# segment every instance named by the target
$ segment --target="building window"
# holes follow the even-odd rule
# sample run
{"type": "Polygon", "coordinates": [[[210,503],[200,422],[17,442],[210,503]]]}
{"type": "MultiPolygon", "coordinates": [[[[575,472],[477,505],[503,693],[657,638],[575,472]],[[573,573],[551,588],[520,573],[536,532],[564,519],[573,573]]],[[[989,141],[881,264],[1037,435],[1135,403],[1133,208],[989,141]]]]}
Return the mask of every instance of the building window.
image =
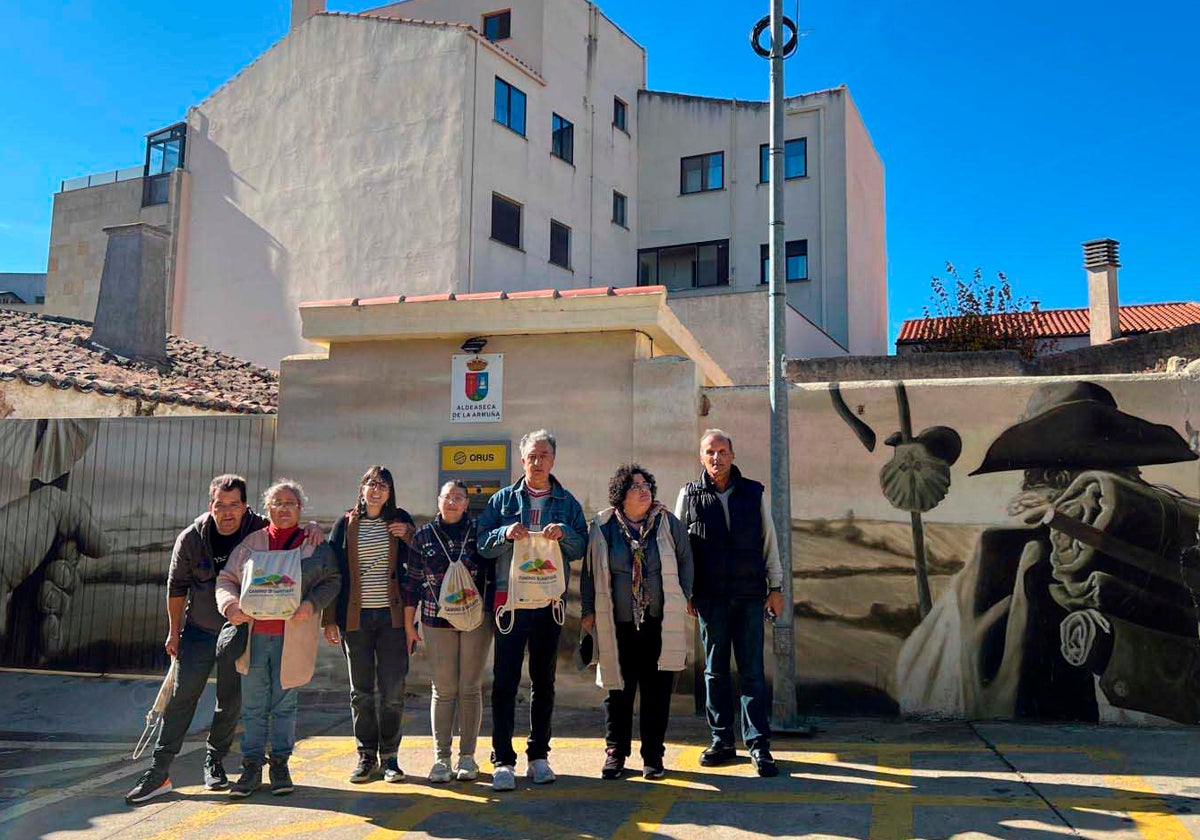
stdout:
{"type": "Polygon", "coordinates": [[[680,290],[728,285],[729,262],[728,257],[729,239],[706,242],[639,250],[638,286],[663,285],[672,290],[680,290]]]}
{"type": "Polygon", "coordinates": [[[186,123],[179,123],[148,136],[145,162],[142,206],[149,206],[167,203],[169,199],[169,177],[171,172],[184,166],[184,159],[186,143],[186,123]]]}
{"type": "Polygon", "coordinates": [[[515,248],[521,249],[521,227],[522,205],[493,192],[492,202],[491,238],[515,248]]]}
{"type": "Polygon", "coordinates": [[[495,86],[494,120],[525,137],[526,117],[526,95],[520,90],[496,76],[495,86]]]}
{"type": "Polygon", "coordinates": [[[627,197],[623,194],[614,190],[612,202],[612,222],[624,227],[628,227],[627,220],[627,197]]]}
{"type": "Polygon", "coordinates": [[[723,189],[723,168],[724,152],[716,152],[681,158],[681,171],[680,190],[682,194],[689,194],[723,189]]]}
{"type": "MultiPolygon", "coordinates": [[[[808,280],[807,240],[802,240],[787,241],[785,246],[786,262],[786,281],[791,282],[808,280]]],[[[760,284],[766,284],[770,282],[769,246],[763,243],[760,247],[760,284]]]]}
{"type": "Polygon", "coordinates": [[[552,219],[550,223],[550,246],[549,261],[554,264],[570,270],[570,239],[571,229],[567,226],[552,219]]]}
{"type": "Polygon", "coordinates": [[[36,305],[41,305],[45,303],[45,295],[36,295],[34,301],[36,305]]]}
{"type": "Polygon", "coordinates": [[[573,124],[557,114],[552,114],[552,154],[569,163],[573,163],[573,124]]]}
{"type": "Polygon", "coordinates": [[[493,42],[510,38],[511,16],[511,9],[484,14],[482,21],[482,26],[484,37],[493,42]]]}
{"type": "MultiPolygon", "coordinates": [[[[784,150],[784,172],[785,180],[800,178],[807,176],[806,155],[806,138],[786,140],[784,150]]],[[[760,183],[768,183],[770,171],[769,154],[769,144],[761,144],[760,149],[760,183]]]]}
{"type": "Polygon", "coordinates": [[[613,112],[613,125],[624,132],[628,133],[627,120],[627,104],[618,97],[614,97],[613,112]]]}

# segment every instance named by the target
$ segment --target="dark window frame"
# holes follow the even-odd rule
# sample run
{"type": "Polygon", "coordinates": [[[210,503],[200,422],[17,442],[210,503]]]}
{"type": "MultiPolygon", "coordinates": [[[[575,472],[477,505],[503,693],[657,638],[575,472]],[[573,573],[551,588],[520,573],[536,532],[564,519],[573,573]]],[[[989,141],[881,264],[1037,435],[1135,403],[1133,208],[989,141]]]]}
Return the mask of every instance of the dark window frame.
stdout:
{"type": "Polygon", "coordinates": [[[680,157],[680,195],[692,195],[725,189],[725,181],[724,150],[680,157]],[[701,184],[699,189],[687,190],[687,164],[691,161],[700,161],[700,170],[701,184]],[[717,186],[712,186],[709,181],[710,166],[708,160],[715,157],[719,157],[721,162],[721,183],[717,186]]]}
{"type": "Polygon", "coordinates": [[[614,189],[612,192],[613,196],[612,205],[612,216],[611,221],[628,230],[628,197],[624,194],[614,189]],[[621,209],[618,214],[618,207],[621,209]]]}
{"type": "Polygon", "coordinates": [[[524,250],[522,245],[523,221],[523,204],[501,194],[493,192],[492,197],[490,233],[490,239],[518,250],[524,250]],[[496,210],[498,204],[506,209],[515,209],[516,216],[515,223],[516,242],[514,243],[504,236],[505,230],[497,230],[497,215],[496,210]]]}
{"type": "Polygon", "coordinates": [[[557,113],[552,113],[552,135],[551,154],[569,164],[573,164],[573,132],[574,124],[557,113]]]}
{"type": "Polygon", "coordinates": [[[614,96],[613,113],[613,118],[612,125],[629,135],[628,122],[628,103],[619,97],[614,96]]]}
{"type": "Polygon", "coordinates": [[[495,122],[507,128],[522,137],[526,137],[527,111],[528,96],[523,91],[499,76],[495,76],[493,118],[495,122]],[[512,125],[514,112],[513,107],[514,93],[519,94],[521,105],[521,124],[519,129],[512,125]],[[498,105],[502,86],[505,91],[505,119],[501,119],[498,105]]]}
{"type": "Polygon", "coordinates": [[[692,263],[692,273],[690,289],[711,289],[729,286],[729,257],[730,239],[719,239],[689,243],[685,243],[638,249],[638,271],[637,286],[660,285],[661,281],[659,275],[661,252],[693,248],[697,250],[692,263]],[[717,279],[715,283],[701,284],[699,276],[699,249],[710,246],[716,246],[717,279]],[[644,279],[642,270],[644,256],[655,255],[654,283],[644,279]]]}
{"type": "Polygon", "coordinates": [[[511,38],[511,8],[483,13],[480,31],[487,40],[497,42],[511,38]],[[497,22],[497,33],[495,38],[488,33],[489,24],[493,20],[497,22]]]}
{"type": "Polygon", "coordinates": [[[169,199],[169,179],[172,172],[185,166],[186,156],[187,126],[184,121],[147,135],[143,174],[143,187],[142,206],[153,206],[167,203],[169,199]],[[173,148],[175,156],[173,164],[167,169],[169,157],[168,150],[173,148]],[[158,161],[155,165],[156,151],[158,161]]]}
{"type": "MultiPolygon", "coordinates": [[[[808,177],[807,166],[807,136],[786,140],[784,146],[785,168],[785,181],[802,179],[808,177]],[[803,171],[799,174],[787,175],[787,146],[798,143],[803,145],[802,164],[803,171]]],[[[766,144],[760,144],[760,157],[759,161],[760,177],[759,184],[769,183],[769,143],[766,144]]]]}
{"type": "Polygon", "coordinates": [[[572,227],[552,218],[550,222],[550,240],[548,261],[552,264],[571,271],[571,239],[572,227]],[[565,253],[561,261],[556,258],[556,232],[565,235],[565,253]]]}
{"type": "MultiPolygon", "coordinates": [[[[798,239],[785,241],[785,279],[787,283],[803,282],[811,280],[808,268],[808,239],[798,239]],[[795,257],[804,257],[804,271],[803,276],[795,277],[786,276],[786,271],[790,266],[790,260],[795,257]]],[[[760,285],[769,284],[770,278],[768,273],[769,251],[769,244],[761,244],[760,249],[760,285]]]]}

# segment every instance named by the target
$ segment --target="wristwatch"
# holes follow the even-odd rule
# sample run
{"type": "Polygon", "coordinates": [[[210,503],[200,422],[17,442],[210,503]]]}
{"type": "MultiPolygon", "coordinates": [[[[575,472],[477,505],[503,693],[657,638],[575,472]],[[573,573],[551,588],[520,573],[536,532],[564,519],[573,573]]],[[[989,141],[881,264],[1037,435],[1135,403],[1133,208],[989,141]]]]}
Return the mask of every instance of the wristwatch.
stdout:
{"type": "Polygon", "coordinates": [[[782,587],[781,587],[771,586],[773,587],[769,587],[769,591],[773,593],[781,593],[782,591],[782,587]]]}

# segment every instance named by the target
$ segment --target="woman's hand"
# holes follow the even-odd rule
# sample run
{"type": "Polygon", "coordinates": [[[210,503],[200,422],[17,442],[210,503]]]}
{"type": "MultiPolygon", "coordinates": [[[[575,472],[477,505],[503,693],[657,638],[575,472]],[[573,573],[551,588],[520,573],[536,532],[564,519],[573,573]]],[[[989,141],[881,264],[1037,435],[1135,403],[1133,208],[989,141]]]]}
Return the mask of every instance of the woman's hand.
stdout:
{"type": "Polygon", "coordinates": [[[395,521],[388,524],[387,530],[390,536],[398,538],[407,543],[410,539],[415,530],[414,526],[408,523],[395,521]]]}
{"type": "Polygon", "coordinates": [[[331,645],[339,645],[341,640],[340,631],[336,625],[328,625],[324,627],[324,639],[331,645]]]}
{"type": "Polygon", "coordinates": [[[413,655],[419,643],[423,643],[423,639],[418,625],[408,625],[405,629],[406,631],[407,645],[409,656],[413,655]]]}
{"type": "Polygon", "coordinates": [[[299,607],[292,616],[293,619],[307,619],[312,617],[315,613],[315,612],[312,602],[306,600],[301,602],[299,607]]]}
{"type": "Polygon", "coordinates": [[[238,606],[231,607],[225,618],[233,625],[241,625],[249,622],[253,619],[238,606]]]}
{"type": "Polygon", "coordinates": [[[321,544],[324,540],[325,536],[319,525],[314,521],[310,521],[304,528],[305,539],[304,541],[306,546],[315,547],[321,544]]]}
{"type": "Polygon", "coordinates": [[[595,614],[591,614],[587,616],[584,616],[581,620],[581,626],[584,632],[590,634],[593,632],[595,625],[595,614]]]}

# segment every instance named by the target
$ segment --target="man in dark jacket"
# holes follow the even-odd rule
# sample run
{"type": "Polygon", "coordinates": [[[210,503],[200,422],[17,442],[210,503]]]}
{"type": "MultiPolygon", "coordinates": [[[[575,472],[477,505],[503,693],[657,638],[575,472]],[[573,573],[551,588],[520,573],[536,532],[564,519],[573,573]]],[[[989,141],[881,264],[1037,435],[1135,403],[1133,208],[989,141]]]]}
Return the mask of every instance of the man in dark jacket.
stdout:
{"type": "MultiPolygon", "coordinates": [[[[165,711],[151,765],[125,797],[127,804],[138,804],[172,791],[169,766],[180,750],[214,664],[217,672],[216,706],[206,745],[203,780],[208,790],[223,790],[229,785],[222,763],[231,745],[239,718],[241,701],[240,679],[233,660],[218,662],[216,656],[216,636],[226,621],[216,607],[215,582],[231,552],[251,533],[267,526],[268,520],[252,511],[247,504],[247,484],[242,476],[227,474],[215,477],[210,484],[208,511],[200,516],[176,538],[167,578],[167,610],[169,627],[164,647],[169,656],[178,660],[176,687],[165,711]]],[[[323,538],[320,529],[314,523],[307,528],[307,540],[314,545],[323,538]]]]}
{"type": "Polygon", "coordinates": [[[730,656],[736,657],[741,693],[741,716],[744,741],[759,776],[776,776],[778,771],[769,749],[770,735],[763,654],[764,638],[764,609],[772,618],[784,608],[782,593],[783,575],[769,503],[763,485],[742,476],[733,464],[734,454],[730,435],[718,429],[709,429],[700,440],[700,460],[704,470],[701,478],[682,487],[676,506],[676,516],[687,526],[695,570],[692,604],[698,616],[705,657],[706,712],[713,743],[701,755],[702,766],[717,766],[732,760],[736,756],[730,656]]]}

